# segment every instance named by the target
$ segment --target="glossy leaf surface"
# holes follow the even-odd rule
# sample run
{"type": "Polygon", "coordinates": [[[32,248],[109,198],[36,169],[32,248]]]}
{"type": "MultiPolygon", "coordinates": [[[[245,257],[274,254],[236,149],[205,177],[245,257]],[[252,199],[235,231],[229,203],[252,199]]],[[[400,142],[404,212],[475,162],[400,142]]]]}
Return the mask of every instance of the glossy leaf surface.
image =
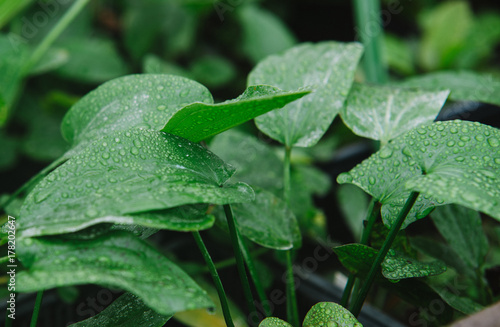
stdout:
{"type": "Polygon", "coordinates": [[[341,112],[341,117],[346,124],[355,134],[376,140],[380,140],[383,145],[392,139],[420,125],[434,121],[446,100],[449,92],[445,91],[439,92],[434,92],[412,91],[403,89],[399,89],[391,86],[372,86],[355,83],[352,88],[341,112]]]}
{"type": "Polygon", "coordinates": [[[287,322],[275,317],[267,317],[269,318],[265,318],[259,325],[259,327],[291,327],[293,326],[288,323],[287,322]]]}
{"type": "Polygon", "coordinates": [[[73,231],[101,222],[111,222],[125,224],[139,224],[143,222],[146,226],[162,228],[161,225],[172,227],[170,217],[158,219],[157,213],[142,214],[135,217],[129,214],[171,208],[186,204],[199,203],[216,203],[220,204],[249,201],[253,200],[253,190],[244,183],[224,186],[235,170],[199,145],[195,144],[176,136],[159,132],[135,129],[127,132],[120,132],[93,142],[90,146],[48,175],[28,196],[22,208],[18,228],[25,236],[55,234],[73,231]],[[169,221],[161,223],[165,218],[169,221]]]}
{"type": "Polygon", "coordinates": [[[138,296],[149,307],[162,315],[170,315],[176,312],[191,309],[212,307],[212,303],[208,296],[188,275],[145,242],[126,232],[116,232],[93,240],[73,242],[63,239],[54,239],[26,238],[22,240],[17,248],[19,258],[28,270],[17,273],[16,280],[18,284],[15,291],[24,292],[30,292],[62,286],[86,284],[90,283],[121,288],[138,296]]]}
{"type": "Polygon", "coordinates": [[[288,146],[308,147],[317,143],[329,126],[343,105],[352,83],[357,64],[362,52],[362,45],[355,43],[324,42],[315,44],[302,44],[288,50],[282,54],[270,56],[258,64],[248,76],[248,85],[256,85],[263,84],[272,85],[284,90],[295,90],[305,87],[313,89],[312,93],[305,97],[286,106],[280,110],[273,111],[256,119],[256,123],[259,129],[274,139],[288,146]]]}
{"type": "Polygon", "coordinates": [[[330,302],[321,302],[316,304],[310,309],[305,318],[303,323],[303,327],[331,326],[346,327],[362,327],[363,325],[346,309],[340,305],[336,303],[330,302]]]}
{"type": "Polygon", "coordinates": [[[162,327],[171,317],[171,315],[162,315],[157,313],[153,310],[146,306],[142,300],[136,296],[130,293],[126,293],[121,296],[105,309],[103,311],[92,317],[83,321],[70,325],[70,327],[113,327],[117,326],[126,327],[162,327]]]}
{"type": "Polygon", "coordinates": [[[183,108],[174,114],[162,130],[165,132],[181,136],[195,142],[200,141],[208,137],[222,132],[276,108],[280,108],[293,101],[305,96],[310,91],[304,91],[284,92],[272,86],[260,85],[248,87],[246,91],[238,98],[218,104],[194,103],[183,108]]]}

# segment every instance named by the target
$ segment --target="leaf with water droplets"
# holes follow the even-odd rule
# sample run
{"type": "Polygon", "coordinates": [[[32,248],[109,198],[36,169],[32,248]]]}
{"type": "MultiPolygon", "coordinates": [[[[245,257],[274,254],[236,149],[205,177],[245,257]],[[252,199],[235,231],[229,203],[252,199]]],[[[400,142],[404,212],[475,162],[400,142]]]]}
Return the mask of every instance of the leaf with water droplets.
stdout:
{"type": "MultiPolygon", "coordinates": [[[[234,215],[240,230],[241,234],[247,237],[254,242],[264,247],[280,250],[285,250],[301,246],[301,235],[298,223],[292,211],[286,206],[285,202],[271,193],[259,188],[254,188],[255,194],[255,200],[251,202],[233,204],[232,207],[234,215]]],[[[219,224],[227,225],[223,212],[221,209],[217,216],[219,224]]]]}
{"type": "Polygon", "coordinates": [[[233,168],[199,145],[177,136],[160,132],[135,129],[125,132],[115,133],[94,141],[80,153],[59,167],[38,184],[25,200],[18,223],[18,231],[25,236],[56,234],[75,231],[102,222],[110,222],[122,224],[143,224],[150,227],[163,228],[185,228],[189,230],[206,227],[211,223],[210,219],[199,212],[181,209],[177,213],[177,218],[157,212],[144,212],[172,208],[187,204],[204,203],[212,203],[221,204],[251,201],[253,197],[253,191],[248,185],[241,183],[230,185],[224,185],[234,172],[233,168]],[[189,226],[184,225],[190,218],[193,224],[189,226]]]}
{"type": "Polygon", "coordinates": [[[288,146],[310,147],[316,144],[328,128],[343,105],[352,83],[357,65],[362,53],[362,46],[356,43],[323,42],[315,44],[302,44],[288,50],[280,55],[274,55],[266,58],[255,67],[248,77],[248,85],[256,85],[263,84],[276,86],[283,90],[295,90],[305,87],[313,89],[312,93],[299,100],[289,104],[281,109],[270,112],[257,118],[256,123],[259,129],[274,139],[288,146]]]}
{"type": "Polygon", "coordinates": [[[373,263],[377,254],[377,250],[362,244],[346,244],[348,245],[337,246],[333,250],[337,255],[342,265],[352,273],[357,275],[366,276],[370,270],[373,263]]]}
{"type": "Polygon", "coordinates": [[[92,240],[73,242],[64,238],[25,238],[20,240],[17,250],[18,257],[27,270],[20,272],[16,275],[16,292],[31,292],[63,286],[87,284],[91,283],[109,287],[121,288],[132,293],[141,298],[144,304],[160,314],[171,315],[176,312],[213,306],[212,302],[204,291],[182,270],[145,242],[126,232],[115,232],[92,240]]]}
{"type": "Polygon", "coordinates": [[[269,317],[265,319],[259,324],[259,327],[293,327],[291,324],[287,323],[287,322],[275,317],[269,317]]]}
{"type": "Polygon", "coordinates": [[[146,306],[142,300],[136,296],[130,293],[125,293],[117,299],[105,309],[96,315],[92,317],[74,324],[71,324],[70,327],[113,327],[117,326],[126,327],[161,327],[173,316],[169,315],[162,315],[157,313],[153,310],[146,306]]]}
{"type": "Polygon", "coordinates": [[[401,254],[393,250],[389,250],[388,254],[382,264],[382,275],[388,279],[397,280],[409,278],[432,276],[438,275],[446,271],[446,266],[442,261],[438,260],[430,262],[419,262],[414,259],[401,254]]]}
{"type": "Polygon", "coordinates": [[[303,327],[316,327],[320,326],[337,327],[362,327],[363,325],[359,323],[355,316],[350,312],[339,304],[331,302],[321,302],[316,304],[310,309],[305,318],[303,323],[303,327]]]}
{"type": "Polygon", "coordinates": [[[456,205],[449,205],[441,207],[434,211],[431,215],[433,222],[441,234],[467,266],[473,269],[479,269],[482,265],[489,248],[488,241],[482,227],[481,217],[477,211],[456,205]]]}
{"type": "Polygon", "coordinates": [[[86,95],[71,108],[63,119],[62,128],[62,133],[65,139],[74,147],[78,145],[87,143],[106,134],[110,134],[135,128],[161,130],[177,110],[193,102],[213,103],[213,99],[209,91],[202,85],[187,78],[170,75],[162,75],[145,74],[141,75],[131,75],[115,79],[104,84],[86,95]]]}
{"type": "Polygon", "coordinates": [[[488,73],[481,73],[469,71],[442,71],[410,78],[401,83],[398,83],[398,86],[418,88],[431,91],[450,90],[451,92],[449,98],[452,100],[462,101],[466,100],[482,102],[500,105],[500,92],[497,91],[500,89],[500,79],[488,73]]]}
{"type": "Polygon", "coordinates": [[[412,91],[388,86],[372,86],[355,83],[352,88],[341,112],[341,116],[344,122],[355,134],[380,141],[385,144],[392,139],[420,125],[434,121],[442,107],[448,95],[449,91],[435,92],[412,91]]]}
{"type": "Polygon", "coordinates": [[[249,86],[242,95],[235,99],[218,104],[196,103],[191,104],[181,109],[172,116],[162,130],[165,132],[181,136],[194,142],[198,142],[236,126],[274,109],[282,107],[310,93],[310,91],[305,90],[289,92],[285,92],[273,86],[261,85],[249,86]]]}

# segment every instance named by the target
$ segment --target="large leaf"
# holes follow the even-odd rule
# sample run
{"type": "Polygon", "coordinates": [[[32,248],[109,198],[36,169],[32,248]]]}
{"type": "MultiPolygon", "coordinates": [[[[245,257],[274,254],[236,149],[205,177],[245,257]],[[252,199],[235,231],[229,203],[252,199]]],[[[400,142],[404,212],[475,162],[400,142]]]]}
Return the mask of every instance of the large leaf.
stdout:
{"type": "Polygon", "coordinates": [[[323,42],[315,44],[302,44],[288,50],[281,55],[273,55],[260,62],[249,75],[248,85],[255,85],[264,84],[276,86],[284,90],[296,90],[303,87],[314,88],[314,92],[300,100],[287,105],[281,110],[273,111],[256,119],[258,128],[274,139],[288,146],[308,147],[317,143],[342,107],[352,83],[357,64],[362,52],[362,46],[356,43],[323,42]]]}
{"type": "Polygon", "coordinates": [[[64,118],[62,126],[63,137],[74,146],[93,140],[103,135],[132,128],[140,128],[160,130],[177,110],[193,102],[201,102],[212,103],[213,99],[209,91],[201,84],[183,77],[168,75],[149,75],[130,75],[107,82],[85,96],[73,106],[64,118]]]}
{"type": "MultiPolygon", "coordinates": [[[[286,206],[285,202],[271,193],[255,187],[255,201],[246,203],[239,203],[231,205],[241,234],[260,245],[269,248],[281,250],[291,249],[293,247],[300,247],[301,243],[301,235],[297,221],[292,211],[286,206]]],[[[225,225],[225,218],[221,211],[218,221],[225,225]]]]}
{"type": "Polygon", "coordinates": [[[494,75],[469,71],[442,71],[410,78],[398,85],[408,87],[415,87],[430,91],[449,90],[451,91],[449,98],[456,101],[467,100],[496,104],[500,106],[500,79],[494,75]]]}
{"type": "Polygon", "coordinates": [[[114,133],[93,142],[82,151],[50,174],[28,195],[21,211],[18,228],[23,235],[38,235],[64,233],[102,222],[112,222],[124,224],[138,224],[149,221],[145,226],[160,227],[164,223],[158,222],[156,213],[143,214],[139,217],[128,214],[169,208],[192,203],[216,203],[220,204],[249,201],[253,200],[253,191],[244,183],[226,186],[224,184],[235,170],[199,145],[190,142],[180,137],[159,132],[134,129],[130,131],[114,133]]]}
{"type": "Polygon", "coordinates": [[[446,202],[459,204],[488,214],[500,220],[500,185],[499,180],[500,158],[499,154],[500,140],[500,130],[486,125],[458,120],[446,122],[438,122],[418,128],[396,139],[349,172],[339,175],[338,179],[340,183],[350,182],[359,186],[383,203],[382,214],[386,225],[391,225],[397,214],[409,195],[409,190],[414,190],[422,193],[403,226],[427,215],[433,206],[441,205],[446,202]]]}
{"type": "Polygon", "coordinates": [[[362,324],[358,322],[355,316],[350,312],[339,304],[331,302],[321,302],[316,304],[310,309],[305,318],[303,323],[303,327],[331,326],[346,327],[362,327],[362,324]]]}
{"type": "Polygon", "coordinates": [[[142,300],[136,296],[130,293],[125,293],[104,310],[95,316],[80,322],[70,325],[70,327],[114,327],[118,326],[125,327],[162,327],[171,317],[171,315],[162,315],[157,313],[153,310],[146,306],[142,300]]]}
{"type": "Polygon", "coordinates": [[[170,315],[176,312],[191,309],[210,307],[214,305],[206,293],[182,270],[149,245],[130,234],[125,232],[116,232],[90,241],[69,242],[63,238],[55,239],[26,238],[22,240],[17,248],[18,257],[29,270],[18,272],[16,279],[17,283],[16,292],[31,292],[63,286],[93,283],[108,287],[110,286],[124,289],[138,296],[149,307],[162,315],[170,315]]]}
{"type": "Polygon", "coordinates": [[[279,53],[295,45],[296,41],[293,35],[278,17],[268,11],[253,5],[246,5],[237,9],[238,17],[242,26],[243,32],[242,44],[244,52],[252,61],[256,63],[268,56],[274,54],[279,53]]]}
{"type": "Polygon", "coordinates": [[[269,318],[265,318],[259,325],[259,327],[293,327],[293,326],[286,322],[276,317],[267,317],[269,318]]]}
{"type": "Polygon", "coordinates": [[[447,205],[439,208],[432,213],[432,218],[434,223],[441,234],[467,266],[474,269],[479,268],[482,264],[489,249],[488,241],[482,227],[481,218],[478,212],[456,205],[447,205]]]}
{"type": "Polygon", "coordinates": [[[355,83],[350,92],[346,103],[341,112],[341,116],[344,122],[355,134],[380,141],[385,144],[392,139],[420,125],[434,121],[442,107],[449,93],[448,91],[436,92],[411,91],[403,89],[399,89],[392,86],[371,86],[355,83]]]}
{"type": "Polygon", "coordinates": [[[238,98],[218,104],[194,103],[183,108],[176,113],[168,122],[162,131],[181,136],[195,142],[200,141],[208,137],[222,132],[276,108],[280,108],[293,101],[305,96],[310,91],[304,91],[284,92],[277,88],[271,86],[261,85],[248,87],[244,93],[238,98]]]}

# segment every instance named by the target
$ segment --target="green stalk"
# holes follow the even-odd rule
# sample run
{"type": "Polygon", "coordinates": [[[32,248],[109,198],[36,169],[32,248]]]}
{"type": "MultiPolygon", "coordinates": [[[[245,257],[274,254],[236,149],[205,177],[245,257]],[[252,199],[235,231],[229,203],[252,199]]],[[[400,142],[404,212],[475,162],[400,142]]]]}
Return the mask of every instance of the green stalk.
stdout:
{"type": "Polygon", "coordinates": [[[243,238],[239,237],[240,245],[241,250],[252,280],[254,284],[260,302],[265,313],[267,317],[271,316],[271,312],[270,308],[268,304],[267,297],[260,277],[255,266],[254,261],[250,252],[243,238]]]}
{"type": "Polygon", "coordinates": [[[405,204],[400,212],[380,250],[378,251],[377,256],[372,266],[361,290],[354,300],[353,305],[350,312],[357,317],[361,310],[361,308],[375,278],[379,272],[381,264],[390,248],[408,214],[419,196],[419,192],[411,192],[411,193],[405,204]]]}
{"type": "Polygon", "coordinates": [[[388,78],[386,69],[382,60],[383,30],[381,23],[381,11],[380,0],[354,0],[354,9],[356,25],[356,31],[365,48],[362,62],[367,81],[371,83],[381,84],[386,82],[388,78]]]}
{"type": "Polygon", "coordinates": [[[30,71],[40,60],[50,47],[61,34],[80,12],[90,0],[76,0],[74,3],[67,11],[64,15],[51,30],[45,37],[40,44],[36,47],[31,56],[23,68],[24,75],[27,75],[30,71]]]}
{"type": "Polygon", "coordinates": [[[245,265],[239,244],[239,234],[236,225],[231,206],[227,203],[224,207],[226,218],[228,224],[231,241],[236,260],[237,267],[241,283],[242,283],[243,291],[247,304],[250,313],[257,311],[255,305],[252,294],[250,286],[246,272],[245,265]]]}
{"type": "Polygon", "coordinates": [[[35,302],[35,304],[31,321],[30,326],[31,327],[36,327],[39,313],[41,305],[43,295],[43,291],[39,291],[37,294],[35,302]]]}
{"type": "Polygon", "coordinates": [[[206,247],[203,241],[199,232],[197,231],[192,233],[196,243],[200,250],[208,267],[219,297],[225,322],[228,327],[234,327],[234,325],[230,312],[227,298],[221,281],[216,268],[206,247]]]}

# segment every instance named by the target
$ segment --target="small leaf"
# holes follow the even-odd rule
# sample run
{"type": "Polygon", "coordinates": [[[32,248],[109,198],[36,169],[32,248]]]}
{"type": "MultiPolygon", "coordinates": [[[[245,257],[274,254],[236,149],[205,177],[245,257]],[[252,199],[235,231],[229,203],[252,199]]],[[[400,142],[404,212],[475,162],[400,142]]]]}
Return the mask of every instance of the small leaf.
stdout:
{"type": "Polygon", "coordinates": [[[482,102],[493,104],[500,106],[500,92],[497,91],[500,89],[500,79],[497,77],[488,73],[481,73],[469,71],[442,71],[419,76],[408,79],[403,82],[398,84],[398,86],[419,88],[430,91],[451,90],[449,98],[452,100],[461,101],[466,100],[482,102]]]}
{"type": "Polygon", "coordinates": [[[369,202],[366,194],[359,188],[353,185],[346,184],[344,185],[339,185],[336,194],[339,207],[351,232],[355,237],[355,239],[360,241],[363,227],[363,221],[366,219],[369,202]]]}
{"type": "MultiPolygon", "coordinates": [[[[268,248],[280,250],[285,250],[301,246],[301,235],[297,221],[292,211],[288,209],[284,201],[278,198],[271,193],[255,187],[255,199],[253,202],[232,204],[234,215],[240,230],[241,234],[258,244],[268,248]]],[[[218,220],[221,224],[226,225],[225,218],[222,212],[218,216],[218,220]]]]}
{"type": "Polygon", "coordinates": [[[74,147],[79,144],[88,142],[106,134],[136,128],[160,130],[176,111],[190,103],[199,102],[213,103],[213,99],[209,91],[199,83],[182,77],[169,75],[130,75],[107,82],[85,96],[71,108],[64,118],[62,125],[62,133],[65,139],[74,147]]]}
{"type": "Polygon", "coordinates": [[[380,141],[385,144],[392,139],[420,125],[434,121],[442,107],[448,95],[449,91],[435,92],[411,91],[397,88],[390,86],[371,86],[355,83],[352,88],[341,112],[341,117],[346,124],[355,134],[380,141]]]}
{"type": "Polygon", "coordinates": [[[383,57],[388,67],[389,67],[400,74],[405,75],[411,75],[415,74],[414,59],[414,52],[412,48],[409,43],[405,40],[400,38],[393,34],[384,32],[383,53],[383,57]]]}
{"type": "Polygon", "coordinates": [[[163,315],[170,315],[176,312],[192,309],[211,307],[213,304],[207,295],[187,274],[149,245],[130,234],[125,232],[116,232],[90,241],[69,242],[63,238],[39,239],[26,238],[22,240],[17,248],[19,259],[28,270],[20,272],[16,275],[16,292],[32,292],[62,286],[86,284],[90,283],[121,288],[130,292],[140,297],[144,304],[163,315]]]}
{"type": "Polygon", "coordinates": [[[456,205],[447,205],[439,208],[433,212],[431,216],[435,225],[441,234],[467,266],[474,269],[479,268],[482,264],[489,249],[488,241],[482,227],[481,218],[478,212],[456,205]]]}
{"type": "Polygon", "coordinates": [[[263,85],[249,86],[243,94],[236,99],[217,104],[194,103],[187,106],[175,113],[162,130],[162,131],[180,136],[188,139],[194,142],[198,142],[222,132],[276,108],[280,108],[291,102],[296,100],[310,93],[309,91],[304,91],[284,92],[275,87],[263,85]]]}
{"type": "Polygon", "coordinates": [[[111,222],[123,224],[143,224],[150,227],[165,228],[195,228],[196,224],[203,228],[211,223],[208,217],[188,211],[185,212],[195,225],[190,225],[185,218],[156,212],[137,215],[130,214],[171,208],[186,204],[201,203],[215,203],[220,204],[249,201],[253,200],[253,192],[247,184],[224,185],[234,172],[233,168],[223,163],[220,159],[200,146],[176,136],[159,132],[142,130],[131,130],[104,137],[95,141],[42,180],[28,196],[23,206],[18,224],[18,231],[26,236],[55,234],[75,231],[91,225],[103,222],[111,222]]]}
{"type": "Polygon", "coordinates": [[[211,56],[207,56],[197,59],[190,67],[190,73],[194,79],[209,87],[217,88],[226,85],[236,77],[236,67],[227,58],[212,55],[211,56]]]}
{"type": "Polygon", "coordinates": [[[143,62],[143,72],[147,74],[165,74],[176,75],[184,77],[193,79],[190,73],[182,68],[173,63],[164,61],[154,55],[147,55],[143,62]]]}
{"type": "Polygon", "coordinates": [[[321,302],[316,304],[310,309],[305,318],[303,323],[303,327],[331,326],[340,327],[361,327],[364,325],[360,324],[354,315],[346,309],[340,305],[332,302],[321,302]]]}
{"type": "Polygon", "coordinates": [[[287,322],[275,317],[269,317],[265,319],[259,324],[259,327],[293,327],[291,324],[287,323],[287,322]]]}
{"type": "Polygon", "coordinates": [[[377,250],[367,246],[360,244],[348,244],[346,245],[338,246],[333,249],[343,266],[351,272],[351,273],[362,276],[366,276],[370,270],[373,263],[377,254],[377,250]]]}
{"type": "Polygon", "coordinates": [[[283,109],[270,112],[256,119],[256,123],[259,129],[274,139],[288,146],[310,147],[318,142],[342,107],[352,83],[355,71],[362,52],[362,46],[356,43],[323,42],[315,44],[302,44],[288,50],[282,54],[270,56],[258,64],[248,76],[248,85],[255,85],[264,84],[276,86],[284,90],[296,90],[304,87],[311,88],[315,91],[300,100],[287,105],[283,109]]]}
{"type": "Polygon", "coordinates": [[[171,315],[162,315],[157,313],[153,310],[146,306],[142,300],[136,296],[130,293],[125,293],[116,300],[109,306],[97,315],[80,322],[70,325],[70,327],[113,327],[117,326],[126,327],[162,327],[171,317],[171,315]]]}
{"type": "Polygon", "coordinates": [[[390,250],[382,264],[382,275],[388,279],[397,280],[409,278],[422,277],[438,275],[446,271],[446,266],[443,262],[438,260],[431,262],[420,262],[396,252],[394,250],[390,250]]]}
{"type": "Polygon", "coordinates": [[[480,311],[485,308],[478,303],[467,297],[458,296],[444,288],[435,286],[428,283],[429,286],[449,305],[456,310],[464,314],[469,315],[473,314],[476,312],[480,311]]]}

